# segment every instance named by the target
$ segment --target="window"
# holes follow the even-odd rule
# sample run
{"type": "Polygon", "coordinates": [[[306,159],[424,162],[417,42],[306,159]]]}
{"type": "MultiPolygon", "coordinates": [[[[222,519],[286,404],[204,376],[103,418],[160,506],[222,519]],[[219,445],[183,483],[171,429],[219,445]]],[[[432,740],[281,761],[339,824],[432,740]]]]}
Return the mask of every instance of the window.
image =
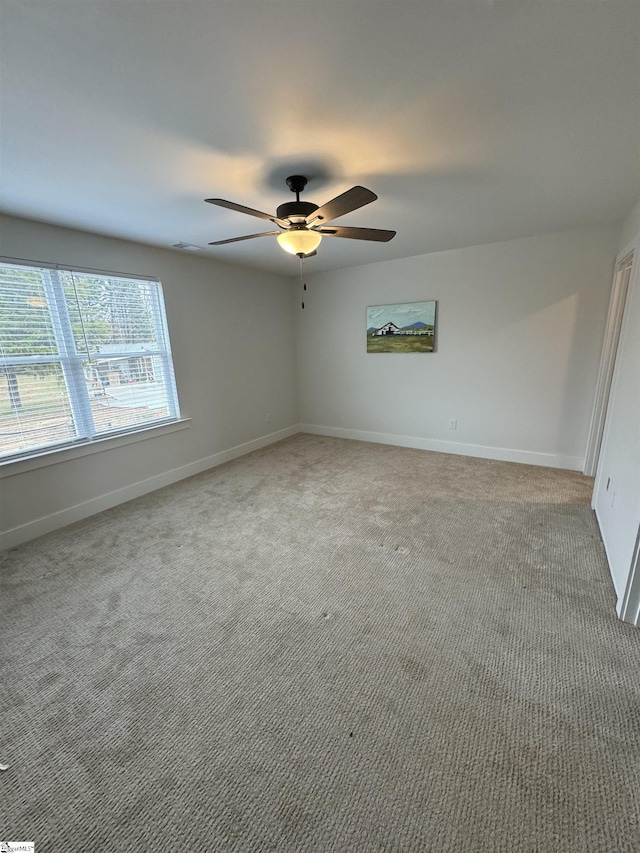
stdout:
{"type": "Polygon", "coordinates": [[[0,262],[0,461],[69,446],[177,420],[179,413],[162,291],[160,282],[92,272],[0,262]]]}

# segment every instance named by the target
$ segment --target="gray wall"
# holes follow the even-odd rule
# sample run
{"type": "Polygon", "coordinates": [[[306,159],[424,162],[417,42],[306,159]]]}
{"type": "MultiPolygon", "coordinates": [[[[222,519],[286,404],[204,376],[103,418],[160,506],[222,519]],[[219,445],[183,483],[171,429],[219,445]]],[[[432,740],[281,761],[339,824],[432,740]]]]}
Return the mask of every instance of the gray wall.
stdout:
{"type": "Polygon", "coordinates": [[[432,254],[307,276],[306,310],[299,310],[299,292],[293,299],[297,307],[300,419],[307,430],[328,434],[582,470],[620,226],[609,225],[432,254]],[[370,305],[438,299],[437,353],[431,354],[367,354],[365,342],[366,307],[370,305]],[[449,419],[458,419],[457,431],[449,430],[449,419]]]}
{"type": "Polygon", "coordinates": [[[282,277],[218,263],[212,260],[15,218],[1,217],[0,255],[158,277],[163,284],[178,393],[183,416],[191,419],[189,428],[130,444],[104,443],[109,449],[77,456],[77,450],[55,454],[59,462],[29,469],[30,464],[16,463],[0,468],[0,515],[5,547],[203,469],[238,452],[283,436],[297,424],[293,305],[290,282],[282,277]]]}
{"type": "Polygon", "coordinates": [[[305,312],[300,310],[298,282],[197,257],[5,216],[0,252],[8,256],[156,276],[163,282],[181,408],[191,427],[131,443],[116,439],[100,452],[66,451],[56,454],[54,464],[17,463],[0,469],[1,511],[5,548],[297,431],[299,421],[307,430],[440,450],[580,469],[583,463],[619,228],[607,226],[409,258],[308,277],[305,312]],[[433,355],[367,355],[365,349],[366,305],[434,298],[439,302],[438,348],[433,355]],[[450,417],[459,420],[456,432],[447,429],[450,417]]]}

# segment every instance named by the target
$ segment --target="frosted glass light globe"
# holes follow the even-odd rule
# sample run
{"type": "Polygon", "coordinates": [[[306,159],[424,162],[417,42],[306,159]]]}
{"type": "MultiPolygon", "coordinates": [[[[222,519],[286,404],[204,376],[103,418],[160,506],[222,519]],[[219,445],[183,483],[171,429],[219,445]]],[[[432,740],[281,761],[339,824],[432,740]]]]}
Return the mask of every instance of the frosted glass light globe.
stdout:
{"type": "Polygon", "coordinates": [[[311,253],[317,248],[321,241],[322,235],[316,231],[310,230],[306,228],[287,230],[277,236],[278,243],[287,252],[294,255],[305,255],[311,253]]]}

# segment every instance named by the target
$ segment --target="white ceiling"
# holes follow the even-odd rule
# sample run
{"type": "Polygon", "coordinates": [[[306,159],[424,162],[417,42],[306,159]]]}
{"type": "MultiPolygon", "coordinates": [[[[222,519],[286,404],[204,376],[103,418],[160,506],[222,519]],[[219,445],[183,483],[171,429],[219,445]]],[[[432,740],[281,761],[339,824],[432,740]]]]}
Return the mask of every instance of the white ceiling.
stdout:
{"type": "MultiPolygon", "coordinates": [[[[492,0],[423,2],[352,0],[268,0],[208,2],[189,0],[0,0],[3,78],[0,176],[3,207],[8,213],[164,246],[180,241],[195,244],[269,230],[268,223],[203,203],[204,197],[221,197],[272,213],[278,204],[294,199],[283,182],[287,175],[300,172],[311,177],[305,198],[319,204],[358,183],[374,190],[380,200],[339,220],[338,224],[397,229],[397,237],[387,245],[326,238],[307,268],[317,271],[560,230],[624,217],[640,193],[640,4],[636,2],[526,2],[492,0]]],[[[211,257],[294,275],[298,260],[284,254],[272,237],[205,250],[211,257]]]]}

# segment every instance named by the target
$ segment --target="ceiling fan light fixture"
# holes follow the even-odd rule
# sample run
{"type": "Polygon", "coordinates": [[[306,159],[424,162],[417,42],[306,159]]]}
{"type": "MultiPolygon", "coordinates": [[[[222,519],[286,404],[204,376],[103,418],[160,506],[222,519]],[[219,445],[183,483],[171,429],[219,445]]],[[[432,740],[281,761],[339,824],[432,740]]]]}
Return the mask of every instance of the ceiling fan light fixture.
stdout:
{"type": "Polygon", "coordinates": [[[279,205],[275,216],[220,198],[204,199],[209,203],[268,221],[282,230],[265,232],[210,242],[208,246],[219,246],[266,236],[276,236],[281,247],[288,253],[302,258],[315,255],[323,236],[382,242],[387,242],[395,236],[395,231],[379,229],[335,226],[320,227],[377,199],[375,193],[361,186],[355,186],[321,206],[310,202],[300,201],[299,196],[307,183],[307,177],[294,175],[286,179],[287,186],[296,196],[296,201],[279,205]]]}
{"type": "Polygon", "coordinates": [[[304,227],[288,229],[277,235],[277,240],[280,246],[287,252],[294,255],[306,255],[316,250],[322,240],[322,235],[316,231],[304,227]]]}

